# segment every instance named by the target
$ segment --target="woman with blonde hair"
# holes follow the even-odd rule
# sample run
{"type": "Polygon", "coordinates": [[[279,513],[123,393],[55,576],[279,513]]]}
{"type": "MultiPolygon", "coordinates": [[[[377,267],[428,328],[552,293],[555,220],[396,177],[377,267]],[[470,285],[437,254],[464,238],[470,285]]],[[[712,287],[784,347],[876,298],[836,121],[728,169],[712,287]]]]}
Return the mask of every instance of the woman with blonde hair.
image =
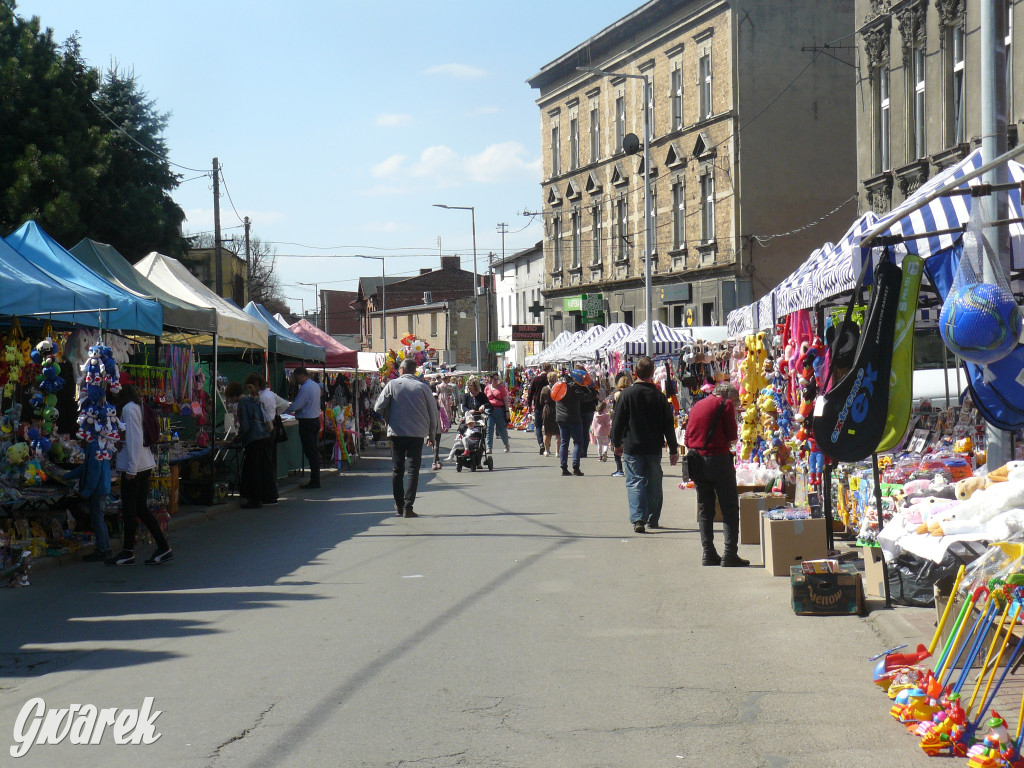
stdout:
{"type": "Polygon", "coordinates": [[[550,370],[547,374],[548,384],[541,389],[539,398],[542,410],[542,416],[544,439],[544,456],[551,456],[550,447],[553,436],[556,442],[556,455],[560,453],[561,439],[556,419],[555,402],[551,396],[551,390],[558,379],[558,373],[550,370]]]}
{"type": "MultiPolygon", "coordinates": [[[[613,409],[623,391],[633,384],[632,374],[628,371],[621,371],[616,378],[615,387],[612,397],[613,405],[613,409]]],[[[612,474],[613,477],[624,477],[624,470],[621,455],[613,453],[616,469],[612,474]]]]}

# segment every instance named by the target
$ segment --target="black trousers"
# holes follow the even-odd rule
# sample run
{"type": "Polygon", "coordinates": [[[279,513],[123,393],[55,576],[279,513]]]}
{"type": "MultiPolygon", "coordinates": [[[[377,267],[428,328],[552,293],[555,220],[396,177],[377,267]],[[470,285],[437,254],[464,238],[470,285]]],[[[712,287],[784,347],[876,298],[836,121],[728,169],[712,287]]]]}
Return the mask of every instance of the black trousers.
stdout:
{"type": "Polygon", "coordinates": [[[266,503],[278,501],[277,468],[277,457],[278,451],[276,438],[272,435],[263,441],[266,454],[265,470],[261,479],[261,502],[266,503]]]}
{"type": "Polygon", "coordinates": [[[268,497],[265,488],[267,481],[271,474],[267,449],[268,437],[250,443],[244,447],[243,458],[239,482],[240,495],[246,499],[249,504],[259,505],[266,501],[276,500],[268,497]]]}
{"type": "Polygon", "coordinates": [[[320,425],[319,418],[298,418],[299,436],[303,452],[310,469],[310,483],[317,485],[320,481],[320,471],[318,441],[318,437],[320,425]]]}
{"type": "Polygon", "coordinates": [[[424,438],[414,437],[393,436],[391,440],[393,465],[393,493],[396,506],[404,511],[412,510],[414,505],[417,491],[424,442],[424,438]]]}
{"type": "Polygon", "coordinates": [[[718,454],[701,457],[701,470],[694,480],[697,494],[698,514],[698,521],[702,546],[705,553],[715,552],[713,523],[715,514],[715,496],[722,511],[724,534],[724,554],[736,554],[738,546],[738,527],[739,509],[738,492],[735,469],[732,454],[718,454]]]}
{"type": "Polygon", "coordinates": [[[148,507],[148,499],[152,469],[137,474],[134,478],[128,478],[127,474],[121,474],[121,498],[124,534],[123,549],[133,551],[135,547],[138,521],[141,520],[153,537],[159,549],[169,549],[168,542],[155,517],[148,507]]]}

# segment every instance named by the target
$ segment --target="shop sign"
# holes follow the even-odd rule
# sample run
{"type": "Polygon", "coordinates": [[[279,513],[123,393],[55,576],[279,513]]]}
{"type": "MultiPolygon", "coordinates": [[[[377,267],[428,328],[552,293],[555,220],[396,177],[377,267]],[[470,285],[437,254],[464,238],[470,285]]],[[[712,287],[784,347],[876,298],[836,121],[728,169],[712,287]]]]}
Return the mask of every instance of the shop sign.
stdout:
{"type": "Polygon", "coordinates": [[[603,294],[599,293],[597,294],[583,294],[580,296],[581,302],[582,322],[586,323],[604,323],[604,305],[603,294]]]}
{"type": "Polygon", "coordinates": [[[544,326],[540,324],[522,324],[522,325],[512,325],[512,335],[511,337],[513,341],[543,341],[544,337],[544,326]]]}
{"type": "Polygon", "coordinates": [[[488,342],[488,351],[493,353],[500,354],[508,351],[511,346],[510,342],[505,340],[496,340],[488,342]]]}
{"type": "Polygon", "coordinates": [[[662,304],[689,303],[692,301],[692,283],[679,283],[681,284],[667,285],[659,288],[662,304]]]}
{"type": "Polygon", "coordinates": [[[567,312],[577,312],[582,310],[582,303],[583,295],[579,296],[565,297],[563,301],[563,309],[567,312]]]}

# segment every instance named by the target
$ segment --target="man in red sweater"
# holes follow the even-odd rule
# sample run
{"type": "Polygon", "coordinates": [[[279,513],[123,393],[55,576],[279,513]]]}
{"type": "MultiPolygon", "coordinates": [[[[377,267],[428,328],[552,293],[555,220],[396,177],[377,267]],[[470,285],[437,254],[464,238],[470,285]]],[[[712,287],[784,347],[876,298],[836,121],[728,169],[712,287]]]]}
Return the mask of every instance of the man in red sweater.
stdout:
{"type": "Polygon", "coordinates": [[[739,508],[737,482],[731,446],[737,439],[736,409],[739,404],[739,393],[729,382],[722,382],[716,386],[712,395],[701,400],[691,408],[686,428],[685,441],[688,449],[699,455],[698,465],[690,475],[696,486],[698,505],[698,521],[703,552],[702,566],[746,567],[750,562],[738,556],[738,526],[739,508]],[[720,557],[715,547],[713,527],[716,495],[722,511],[724,534],[724,554],[720,557]]]}

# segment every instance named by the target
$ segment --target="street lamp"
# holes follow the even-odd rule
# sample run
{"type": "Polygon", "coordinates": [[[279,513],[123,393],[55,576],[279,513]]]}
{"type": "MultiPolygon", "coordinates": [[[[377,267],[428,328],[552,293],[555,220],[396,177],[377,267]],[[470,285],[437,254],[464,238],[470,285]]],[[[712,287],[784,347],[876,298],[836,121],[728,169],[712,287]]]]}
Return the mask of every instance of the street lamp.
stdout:
{"type": "Polygon", "coordinates": [[[645,272],[645,288],[646,336],[647,354],[653,358],[653,323],[652,278],[651,255],[653,243],[650,190],[650,157],[649,153],[650,137],[649,115],[650,93],[650,84],[647,74],[639,75],[613,72],[591,67],[579,66],[576,70],[608,77],[618,77],[643,80],[643,141],[645,233],[645,252],[644,256],[645,272]]]}
{"type": "Polygon", "coordinates": [[[288,300],[296,300],[300,301],[301,310],[302,312],[302,316],[305,317],[304,304],[304,299],[296,297],[282,297],[288,300]]]}
{"type": "MultiPolygon", "coordinates": [[[[385,284],[386,280],[385,267],[385,257],[368,255],[357,254],[353,257],[365,259],[380,260],[382,265],[381,300],[381,339],[384,347],[383,352],[388,353],[385,333],[386,317],[386,305],[385,284]]],[[[370,335],[372,340],[372,322],[370,335]]]]}
{"type": "Polygon", "coordinates": [[[319,328],[320,320],[320,303],[319,298],[318,283],[314,282],[297,282],[298,285],[309,286],[314,287],[315,297],[314,305],[316,317],[316,322],[319,328]]]}
{"type": "Polygon", "coordinates": [[[467,210],[471,212],[473,251],[473,263],[474,285],[473,289],[474,307],[474,368],[478,373],[481,369],[480,365],[479,334],[479,315],[477,281],[478,281],[477,268],[477,255],[475,225],[475,206],[451,206],[443,204],[433,204],[433,206],[450,210],[467,210]]]}

